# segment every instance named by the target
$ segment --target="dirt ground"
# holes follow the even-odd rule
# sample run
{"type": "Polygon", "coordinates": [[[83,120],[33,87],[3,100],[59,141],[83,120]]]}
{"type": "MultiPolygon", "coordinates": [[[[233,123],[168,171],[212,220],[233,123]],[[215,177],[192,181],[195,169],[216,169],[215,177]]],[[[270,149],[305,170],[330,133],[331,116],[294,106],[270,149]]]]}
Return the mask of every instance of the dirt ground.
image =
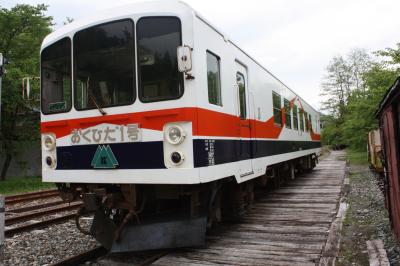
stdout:
{"type": "Polygon", "coordinates": [[[387,212],[384,205],[384,198],[379,186],[379,179],[378,175],[371,171],[367,165],[350,165],[350,170],[349,174],[351,189],[347,199],[349,206],[343,225],[340,254],[336,265],[369,265],[368,254],[366,244],[366,240],[380,239],[384,242],[385,248],[391,265],[400,265],[400,251],[399,246],[395,239],[390,227],[390,223],[387,212]]]}

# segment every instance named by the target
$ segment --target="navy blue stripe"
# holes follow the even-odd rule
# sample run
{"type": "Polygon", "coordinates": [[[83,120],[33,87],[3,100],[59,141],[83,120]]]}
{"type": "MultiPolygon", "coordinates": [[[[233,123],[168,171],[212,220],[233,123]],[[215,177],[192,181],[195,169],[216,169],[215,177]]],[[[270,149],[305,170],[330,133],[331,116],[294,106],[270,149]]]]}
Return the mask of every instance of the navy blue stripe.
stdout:
{"type": "MultiPolygon", "coordinates": [[[[160,169],[165,168],[163,153],[163,141],[158,141],[156,142],[144,142],[124,143],[108,144],[115,156],[118,163],[117,169],[160,169]]],[[[57,169],[72,169],[76,170],[81,169],[93,169],[91,162],[97,149],[98,145],[81,145],[77,146],[57,147],[57,169]]]]}
{"type": "Polygon", "coordinates": [[[276,155],[298,151],[312,149],[321,147],[321,141],[288,141],[266,140],[212,140],[196,139],[193,144],[194,146],[194,159],[195,167],[201,167],[218,164],[233,162],[246,159],[263,157],[276,155]],[[209,147],[213,145],[213,149],[209,147]]]}
{"type": "MultiPolygon", "coordinates": [[[[317,141],[287,141],[265,140],[221,140],[197,139],[193,141],[194,167],[200,167],[228,163],[246,159],[263,157],[282,154],[302,150],[312,149],[321,147],[321,142],[317,141]]],[[[163,150],[163,141],[147,142],[123,143],[109,144],[118,162],[117,169],[165,169],[163,150]]],[[[57,147],[57,169],[64,170],[69,169],[73,170],[86,169],[93,169],[91,162],[99,145],[80,145],[76,146],[57,147]]]]}

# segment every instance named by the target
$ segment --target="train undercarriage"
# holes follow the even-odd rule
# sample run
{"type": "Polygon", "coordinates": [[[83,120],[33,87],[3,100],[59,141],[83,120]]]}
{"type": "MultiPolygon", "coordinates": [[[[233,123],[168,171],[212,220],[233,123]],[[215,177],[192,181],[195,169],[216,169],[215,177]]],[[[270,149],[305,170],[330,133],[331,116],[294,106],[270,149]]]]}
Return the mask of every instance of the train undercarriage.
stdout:
{"type": "Polygon", "coordinates": [[[270,166],[264,175],[240,184],[236,183],[234,176],[208,183],[192,185],[155,185],[133,184],[69,184],[61,183],[57,184],[62,199],[69,202],[79,199],[84,203],[77,213],[76,218],[76,225],[82,233],[94,236],[101,244],[112,252],[136,251],[191,246],[200,246],[204,244],[206,231],[221,222],[233,222],[241,219],[259,192],[278,187],[302,172],[313,170],[319,158],[314,154],[300,158],[270,166]],[[94,215],[93,221],[89,229],[81,225],[81,218],[88,215],[94,215]]]}

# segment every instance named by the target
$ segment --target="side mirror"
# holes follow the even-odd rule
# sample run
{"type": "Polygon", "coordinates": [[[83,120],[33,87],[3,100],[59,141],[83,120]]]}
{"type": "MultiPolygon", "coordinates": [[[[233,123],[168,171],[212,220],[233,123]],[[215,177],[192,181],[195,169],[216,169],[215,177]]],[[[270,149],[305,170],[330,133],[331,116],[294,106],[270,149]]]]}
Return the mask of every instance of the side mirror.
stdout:
{"type": "Polygon", "coordinates": [[[192,68],[192,59],[191,54],[192,48],[186,45],[183,46],[179,46],[178,45],[177,50],[178,70],[185,73],[190,71],[192,68]]]}

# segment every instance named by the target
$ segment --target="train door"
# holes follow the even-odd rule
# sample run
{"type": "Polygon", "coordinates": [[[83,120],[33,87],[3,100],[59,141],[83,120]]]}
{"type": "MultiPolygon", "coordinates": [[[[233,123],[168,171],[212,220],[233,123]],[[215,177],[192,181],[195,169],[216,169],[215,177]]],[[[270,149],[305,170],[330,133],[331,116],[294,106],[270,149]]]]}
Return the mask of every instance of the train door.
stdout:
{"type": "Polygon", "coordinates": [[[236,63],[236,83],[238,102],[239,128],[240,133],[239,156],[239,171],[240,177],[244,177],[253,174],[252,164],[251,159],[252,152],[251,137],[250,114],[249,109],[249,96],[248,87],[247,68],[237,62],[236,63]]]}

